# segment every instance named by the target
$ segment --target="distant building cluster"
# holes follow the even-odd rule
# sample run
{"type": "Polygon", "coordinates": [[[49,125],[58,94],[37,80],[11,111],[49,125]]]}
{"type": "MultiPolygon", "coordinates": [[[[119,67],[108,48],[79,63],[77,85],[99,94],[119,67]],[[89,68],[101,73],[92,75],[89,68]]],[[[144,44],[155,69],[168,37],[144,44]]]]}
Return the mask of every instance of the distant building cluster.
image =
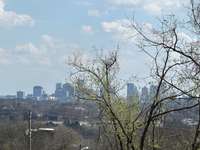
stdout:
{"type": "Polygon", "coordinates": [[[155,96],[156,92],[156,86],[154,85],[150,85],[150,87],[149,88],[145,86],[143,87],[142,88],[140,92],[137,87],[134,83],[128,83],[127,86],[127,99],[128,103],[132,103],[135,100],[140,100],[138,101],[142,104],[149,103],[151,99],[155,96]]]}
{"type": "MultiPolygon", "coordinates": [[[[55,91],[51,94],[47,94],[42,86],[38,85],[37,85],[33,87],[33,91],[31,94],[27,94],[26,96],[25,92],[20,90],[16,92],[16,95],[12,95],[0,96],[0,98],[7,99],[21,99],[19,100],[25,99],[41,101],[45,101],[50,100],[55,101],[66,102],[70,102],[75,99],[75,95],[79,95],[79,97],[81,93],[78,91],[76,91],[74,86],[70,83],[57,83],[55,87],[55,91]]],[[[145,86],[139,91],[137,87],[134,83],[128,83],[127,86],[127,102],[131,104],[134,100],[139,100],[141,104],[142,103],[148,103],[155,95],[156,91],[156,87],[155,85],[151,85],[149,88],[145,86]]],[[[103,94],[103,90],[101,89],[99,93],[99,95],[102,95],[103,94]]],[[[80,84],[83,84],[84,82],[85,81],[80,81],[80,84]]]]}
{"type": "Polygon", "coordinates": [[[54,96],[56,99],[57,100],[64,101],[68,101],[74,98],[75,93],[75,89],[74,88],[70,83],[66,83],[62,85],[62,83],[57,83],[56,86],[56,88],[54,96]]]}
{"type": "MultiPolygon", "coordinates": [[[[42,86],[36,85],[38,86],[34,86],[33,89],[33,93],[32,94],[28,94],[26,97],[26,99],[36,100],[40,101],[41,100],[49,100],[49,95],[47,94],[46,93],[42,86]]],[[[20,99],[18,96],[17,99],[20,99]]]]}
{"type": "Polygon", "coordinates": [[[31,94],[27,94],[26,96],[25,92],[20,90],[16,92],[16,95],[12,95],[0,96],[0,98],[5,99],[17,99],[21,100],[25,99],[41,101],[50,100],[56,100],[62,102],[68,102],[73,100],[75,95],[75,90],[74,86],[70,83],[64,83],[66,84],[58,83],[56,84],[56,88],[54,92],[54,93],[48,95],[45,91],[43,87],[39,85],[34,86],[33,88],[33,92],[31,94]]]}
{"type": "MultiPolygon", "coordinates": [[[[42,86],[38,85],[34,86],[33,89],[32,93],[26,95],[25,92],[20,90],[16,92],[16,95],[12,95],[0,96],[0,99],[10,99],[8,100],[16,99],[21,100],[25,99],[29,100],[46,101],[52,101],[67,102],[71,102],[82,97],[83,93],[82,93],[77,89],[75,89],[74,85],[70,83],[57,83],[55,87],[55,91],[51,94],[47,94],[42,86]]],[[[147,86],[142,87],[141,90],[138,90],[137,86],[133,83],[127,83],[127,93],[126,97],[127,103],[132,104],[135,102],[139,102],[141,104],[150,104],[155,96],[156,94],[157,86],[153,85],[153,84],[147,87],[147,86]]],[[[103,87],[102,89],[101,87],[97,94],[101,97],[104,93],[103,87]]],[[[83,85],[84,83],[84,81],[82,80],[78,81],[80,82],[79,85],[83,85]]],[[[165,85],[163,84],[161,87],[161,91],[165,89],[165,85]]],[[[114,91],[116,90],[112,89],[110,89],[114,91]]],[[[175,104],[173,103],[172,105],[174,106],[175,104]]],[[[184,98],[187,99],[188,99],[188,97],[184,98]]]]}

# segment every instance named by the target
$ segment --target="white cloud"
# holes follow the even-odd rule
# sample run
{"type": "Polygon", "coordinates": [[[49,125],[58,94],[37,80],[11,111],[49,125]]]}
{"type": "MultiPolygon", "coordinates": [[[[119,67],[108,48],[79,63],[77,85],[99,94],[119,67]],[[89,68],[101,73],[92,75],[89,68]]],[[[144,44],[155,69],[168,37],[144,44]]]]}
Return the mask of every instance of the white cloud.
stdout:
{"type": "Polygon", "coordinates": [[[53,49],[56,48],[57,50],[58,46],[61,46],[62,44],[60,41],[49,35],[45,34],[41,36],[41,42],[43,43],[42,46],[43,44],[43,48],[45,44],[45,47],[49,49],[53,49]]]}
{"type": "Polygon", "coordinates": [[[92,9],[88,10],[88,16],[97,17],[101,16],[101,14],[99,10],[97,9],[92,9]]]}
{"type": "Polygon", "coordinates": [[[163,12],[168,12],[169,14],[172,10],[174,12],[178,10],[184,6],[188,5],[190,1],[188,0],[107,0],[108,3],[115,7],[122,8],[120,7],[131,8],[143,8],[145,11],[154,15],[159,15],[163,12]]]}
{"type": "Polygon", "coordinates": [[[149,11],[147,12],[151,12],[155,14],[160,14],[161,12],[161,8],[159,4],[157,3],[151,3],[149,4],[148,4],[144,6],[144,10],[149,11]]]}
{"type": "Polygon", "coordinates": [[[140,3],[141,0],[107,0],[108,2],[114,5],[119,6],[126,6],[130,7],[135,6],[140,3]]]}
{"type": "Polygon", "coordinates": [[[40,40],[38,44],[35,44],[31,42],[19,44],[17,44],[15,48],[10,49],[6,49],[0,48],[0,64],[10,64],[14,63],[27,64],[33,64],[46,65],[50,65],[55,61],[61,57],[60,51],[65,49],[67,47],[66,46],[63,42],[56,39],[48,35],[42,35],[40,40]]]}
{"type": "Polygon", "coordinates": [[[18,59],[20,62],[22,57],[22,62],[24,62],[24,56],[28,58],[32,62],[41,64],[46,65],[51,65],[52,61],[57,61],[57,58],[58,60],[60,56],[58,55],[63,55],[59,52],[67,48],[67,46],[64,42],[49,35],[45,34],[41,36],[41,38],[39,44],[33,44],[32,42],[28,43],[22,44],[17,45],[15,49],[15,53],[17,53],[19,57],[18,58],[20,59],[18,59]]]}
{"type": "Polygon", "coordinates": [[[136,32],[131,28],[131,23],[130,21],[126,19],[121,19],[123,20],[119,20],[107,22],[103,22],[102,25],[103,30],[106,32],[114,34],[114,37],[118,39],[123,41],[127,41],[129,39],[134,39],[134,36],[136,36],[136,32]]]}
{"type": "Polygon", "coordinates": [[[188,4],[189,0],[146,0],[143,2],[143,6],[144,10],[153,14],[159,15],[163,12],[168,12],[168,13],[172,11],[172,10],[174,11],[178,10],[181,6],[186,5],[188,4]]]}
{"type": "Polygon", "coordinates": [[[82,29],[82,31],[86,33],[91,33],[89,34],[93,33],[93,29],[92,26],[88,25],[83,25],[81,29],[82,29]]]}
{"type": "Polygon", "coordinates": [[[34,25],[34,21],[31,16],[24,14],[17,14],[17,13],[13,11],[9,11],[5,10],[5,2],[4,0],[0,0],[0,26],[8,27],[19,26],[32,26],[34,25]]]}
{"type": "Polygon", "coordinates": [[[179,32],[178,35],[179,40],[180,40],[187,43],[191,43],[196,41],[196,37],[195,36],[191,37],[191,36],[184,32],[179,32]]]}
{"type": "Polygon", "coordinates": [[[38,56],[42,54],[44,52],[42,51],[32,43],[28,43],[26,44],[17,45],[15,51],[17,54],[26,55],[32,55],[36,56],[37,55],[38,56]]]}
{"type": "MultiPolygon", "coordinates": [[[[135,44],[140,44],[143,39],[143,38],[133,27],[133,25],[137,27],[138,26],[136,23],[129,21],[131,20],[125,19],[121,19],[123,20],[117,20],[108,22],[104,22],[102,23],[102,27],[104,31],[111,34],[114,40],[117,40],[123,43],[128,45],[126,46],[132,46],[135,44]]],[[[141,29],[144,34],[145,32],[145,36],[146,36],[151,39],[156,41],[163,40],[158,36],[158,32],[156,32],[152,24],[148,22],[145,22],[140,24],[140,28],[139,26],[138,29],[141,29]]]]}
{"type": "Polygon", "coordinates": [[[86,7],[91,6],[94,5],[90,2],[86,0],[78,0],[80,1],[75,1],[75,4],[77,5],[84,6],[88,6],[86,7]]]}
{"type": "Polygon", "coordinates": [[[50,61],[48,57],[48,54],[45,49],[41,48],[41,45],[45,44],[43,42],[42,44],[38,46],[37,46],[32,43],[24,43],[26,44],[21,44],[16,46],[14,53],[15,53],[17,57],[17,61],[21,63],[28,63],[26,64],[34,63],[50,65],[50,61]]]}
{"type": "Polygon", "coordinates": [[[24,65],[52,67],[58,68],[59,67],[65,65],[66,61],[63,60],[67,58],[75,51],[82,51],[82,49],[76,44],[65,43],[67,42],[45,34],[41,36],[39,41],[36,43],[30,42],[18,44],[13,48],[6,49],[2,48],[0,48],[0,65],[7,64],[15,64],[24,65]]]}

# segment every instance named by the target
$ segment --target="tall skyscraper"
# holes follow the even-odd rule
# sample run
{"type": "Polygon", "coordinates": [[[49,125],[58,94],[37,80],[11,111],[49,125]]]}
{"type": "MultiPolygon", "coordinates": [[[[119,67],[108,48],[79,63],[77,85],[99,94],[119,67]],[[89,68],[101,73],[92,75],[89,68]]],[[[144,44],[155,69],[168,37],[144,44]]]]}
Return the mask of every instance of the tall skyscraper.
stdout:
{"type": "Polygon", "coordinates": [[[63,88],[64,94],[67,99],[71,99],[74,95],[74,87],[69,83],[65,83],[63,86],[63,88]]]}
{"type": "Polygon", "coordinates": [[[55,96],[57,100],[61,100],[64,99],[65,95],[64,94],[62,83],[57,83],[56,85],[55,96]]]}
{"type": "Polygon", "coordinates": [[[43,88],[40,86],[34,86],[33,89],[33,97],[38,98],[40,98],[42,96],[43,92],[43,88]]]}
{"type": "Polygon", "coordinates": [[[145,86],[144,86],[141,91],[140,100],[141,103],[147,103],[149,99],[149,95],[148,88],[145,86]]]}
{"type": "Polygon", "coordinates": [[[133,100],[138,100],[139,96],[139,94],[136,86],[132,83],[128,83],[127,86],[127,99],[130,104],[133,100]]]}
{"type": "Polygon", "coordinates": [[[149,93],[149,97],[151,101],[155,96],[156,94],[157,86],[153,85],[151,85],[150,88],[149,93]]]}

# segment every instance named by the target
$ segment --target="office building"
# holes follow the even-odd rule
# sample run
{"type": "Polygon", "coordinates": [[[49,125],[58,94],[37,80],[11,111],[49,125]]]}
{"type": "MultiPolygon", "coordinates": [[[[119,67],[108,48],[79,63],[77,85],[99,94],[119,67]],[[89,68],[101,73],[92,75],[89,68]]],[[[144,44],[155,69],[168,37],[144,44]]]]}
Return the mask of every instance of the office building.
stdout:
{"type": "Polygon", "coordinates": [[[69,83],[65,83],[63,86],[63,91],[66,98],[66,99],[70,99],[74,97],[74,87],[69,83]]]}
{"type": "Polygon", "coordinates": [[[55,96],[57,100],[61,100],[64,99],[65,96],[63,90],[62,83],[57,83],[56,85],[55,96]]]}
{"type": "Polygon", "coordinates": [[[57,83],[56,86],[55,94],[55,98],[60,101],[65,102],[72,100],[74,97],[74,91],[75,91],[73,86],[69,83],[66,83],[62,85],[61,83],[57,83]]]}
{"type": "Polygon", "coordinates": [[[17,91],[17,99],[24,99],[25,97],[25,92],[21,91],[17,91]]]}
{"type": "Polygon", "coordinates": [[[141,103],[147,103],[149,99],[149,95],[148,88],[145,86],[144,86],[141,91],[140,100],[141,103]]]}
{"type": "Polygon", "coordinates": [[[136,86],[132,83],[128,83],[127,86],[127,98],[128,102],[132,102],[134,100],[138,100],[139,98],[139,93],[136,86]]]}
{"type": "Polygon", "coordinates": [[[38,98],[40,98],[42,96],[43,92],[43,88],[40,86],[34,86],[33,89],[33,97],[38,98]]]}
{"type": "Polygon", "coordinates": [[[150,100],[153,100],[155,98],[156,94],[157,86],[153,85],[151,85],[150,88],[149,92],[149,96],[150,100]]]}

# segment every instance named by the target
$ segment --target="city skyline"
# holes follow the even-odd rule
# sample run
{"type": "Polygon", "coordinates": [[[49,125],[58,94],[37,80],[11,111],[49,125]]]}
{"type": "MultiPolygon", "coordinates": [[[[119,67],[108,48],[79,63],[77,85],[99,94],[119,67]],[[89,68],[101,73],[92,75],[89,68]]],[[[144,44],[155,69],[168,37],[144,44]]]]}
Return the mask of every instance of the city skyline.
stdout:
{"type": "MultiPolygon", "coordinates": [[[[15,91],[15,93],[0,95],[1,98],[10,99],[23,99],[42,100],[56,100],[64,102],[66,102],[69,100],[76,99],[75,93],[77,92],[73,83],[67,82],[57,82],[54,84],[54,88],[53,91],[49,92],[46,91],[47,88],[43,87],[41,84],[35,85],[32,87],[32,91],[31,92],[27,92],[23,90],[20,89],[20,90],[15,91]]],[[[129,82],[126,84],[126,88],[123,90],[127,91],[123,93],[124,92],[121,93],[122,95],[125,99],[126,100],[130,102],[133,100],[131,99],[136,99],[142,102],[148,101],[149,100],[148,96],[154,94],[155,92],[153,88],[155,88],[155,85],[151,84],[148,86],[144,86],[140,88],[133,83],[134,82],[129,82]],[[144,90],[145,88],[145,92],[144,90]]]]}
{"type": "Polygon", "coordinates": [[[53,86],[52,91],[47,91],[48,87],[46,87],[40,84],[38,84],[30,86],[30,89],[32,90],[28,91],[24,90],[23,88],[19,88],[12,93],[10,93],[0,94],[0,96],[7,95],[15,95],[16,94],[17,96],[17,92],[24,92],[25,95],[30,95],[28,94],[34,95],[34,88],[36,87],[37,89],[37,87],[41,88],[41,92],[42,91],[45,93],[47,93],[51,95],[51,94],[55,94],[55,92],[57,88],[57,84],[62,84],[62,86],[66,84],[73,84],[70,82],[64,81],[66,82],[56,82],[53,86]]]}

